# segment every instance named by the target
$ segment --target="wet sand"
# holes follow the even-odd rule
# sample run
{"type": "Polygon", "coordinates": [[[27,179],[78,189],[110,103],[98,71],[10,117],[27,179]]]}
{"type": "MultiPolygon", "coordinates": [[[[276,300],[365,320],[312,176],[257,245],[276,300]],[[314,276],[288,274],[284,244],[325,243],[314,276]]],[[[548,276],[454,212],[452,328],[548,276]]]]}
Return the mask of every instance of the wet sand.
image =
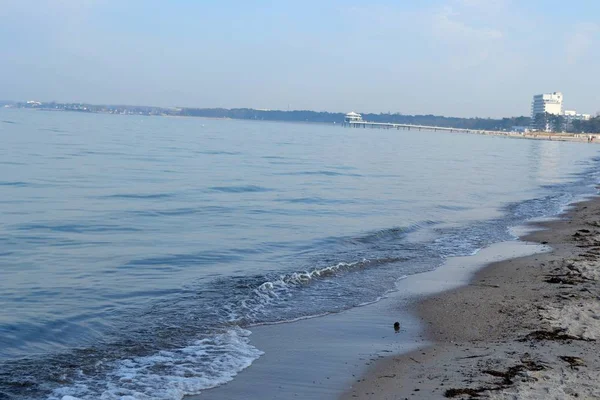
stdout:
{"type": "Polygon", "coordinates": [[[468,285],[430,296],[416,302],[412,306],[418,318],[426,327],[427,337],[433,344],[404,355],[388,357],[379,361],[343,395],[341,399],[427,399],[450,398],[461,399],[480,398],[503,399],[600,399],[600,240],[600,198],[576,204],[561,220],[535,224],[540,230],[523,236],[522,240],[551,246],[552,251],[493,263],[476,273],[468,285]]]}
{"type": "Polygon", "coordinates": [[[290,323],[252,327],[251,344],[264,351],[264,355],[226,385],[205,391],[199,395],[186,398],[190,400],[195,399],[225,400],[234,399],[336,399],[360,380],[370,367],[392,354],[406,353],[431,346],[431,341],[424,334],[422,323],[409,313],[409,305],[415,299],[468,284],[474,274],[486,263],[535,253],[547,250],[546,246],[518,241],[496,243],[472,256],[450,258],[442,267],[430,272],[411,276],[398,282],[398,290],[377,303],[322,317],[290,323]],[[395,333],[393,325],[395,321],[401,321],[400,333],[395,333]]]}

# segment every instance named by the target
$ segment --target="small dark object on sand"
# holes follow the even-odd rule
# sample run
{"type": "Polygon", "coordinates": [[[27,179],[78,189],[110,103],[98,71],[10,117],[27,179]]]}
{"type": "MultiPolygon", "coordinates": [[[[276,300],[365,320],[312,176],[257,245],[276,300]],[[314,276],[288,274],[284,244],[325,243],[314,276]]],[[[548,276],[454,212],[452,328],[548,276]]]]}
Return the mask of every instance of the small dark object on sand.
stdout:
{"type": "Polygon", "coordinates": [[[546,279],[545,278],[545,282],[549,283],[558,284],[572,285],[576,285],[584,282],[579,278],[574,276],[564,275],[548,275],[546,279]]]}
{"type": "Polygon", "coordinates": [[[573,356],[559,356],[559,358],[566,362],[570,364],[570,367],[574,369],[578,366],[585,366],[585,362],[581,358],[573,356]]]}
{"type": "Polygon", "coordinates": [[[399,322],[395,322],[394,325],[394,329],[396,333],[400,331],[400,324],[399,322]]]}
{"type": "Polygon", "coordinates": [[[472,397],[470,398],[476,397],[480,397],[479,393],[480,393],[485,390],[483,389],[458,388],[460,389],[449,389],[445,391],[444,396],[448,398],[451,398],[466,395],[472,397]]]}
{"type": "Polygon", "coordinates": [[[556,341],[567,340],[586,340],[572,335],[567,334],[565,329],[555,329],[552,331],[548,331],[540,330],[534,331],[526,335],[523,339],[518,340],[522,342],[528,340],[552,340],[556,341]]]}

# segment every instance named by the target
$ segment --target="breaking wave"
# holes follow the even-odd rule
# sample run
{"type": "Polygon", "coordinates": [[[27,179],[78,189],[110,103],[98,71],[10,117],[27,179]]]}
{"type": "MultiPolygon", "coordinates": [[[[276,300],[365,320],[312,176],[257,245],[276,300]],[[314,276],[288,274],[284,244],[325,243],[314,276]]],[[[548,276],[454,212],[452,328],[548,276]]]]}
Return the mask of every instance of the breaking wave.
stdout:
{"type": "Polygon", "coordinates": [[[79,376],[73,383],[54,390],[47,400],[90,400],[137,399],[178,400],[187,395],[197,394],[204,390],[218,386],[230,381],[239,373],[264,353],[249,344],[250,331],[239,328],[234,328],[210,338],[199,340],[184,348],[160,351],[154,355],[126,359],[113,362],[109,365],[104,380],[98,380],[96,376],[89,376],[83,371],[79,371],[79,376]]]}

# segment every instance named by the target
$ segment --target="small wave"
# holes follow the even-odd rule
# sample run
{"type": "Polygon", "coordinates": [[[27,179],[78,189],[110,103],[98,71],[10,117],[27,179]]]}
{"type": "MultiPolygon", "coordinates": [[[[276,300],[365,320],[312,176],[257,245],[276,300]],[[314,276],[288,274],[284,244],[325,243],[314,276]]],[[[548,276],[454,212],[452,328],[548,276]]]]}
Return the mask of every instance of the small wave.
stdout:
{"type": "Polygon", "coordinates": [[[208,251],[191,254],[179,254],[153,257],[129,261],[125,266],[166,266],[183,267],[197,265],[208,265],[235,262],[242,259],[241,252],[249,252],[252,250],[243,250],[239,249],[237,250],[223,251],[219,252],[215,251],[208,251]]]}
{"type": "Polygon", "coordinates": [[[555,194],[540,198],[536,198],[510,205],[506,209],[517,218],[529,219],[555,215],[559,214],[563,211],[564,207],[572,201],[574,197],[570,192],[562,192],[561,193],[555,194]]]}
{"type": "Polygon", "coordinates": [[[298,203],[301,204],[348,204],[354,202],[349,199],[327,199],[319,197],[305,197],[303,198],[279,199],[276,201],[294,204],[298,203]]]}
{"type": "Polygon", "coordinates": [[[438,209],[450,211],[462,211],[469,210],[469,207],[452,205],[441,205],[437,206],[438,209]]]}
{"type": "Polygon", "coordinates": [[[341,165],[331,165],[325,167],[331,169],[344,170],[357,170],[358,168],[353,166],[341,165]]]}
{"type": "Polygon", "coordinates": [[[22,187],[30,185],[26,182],[20,181],[0,181],[0,186],[7,186],[22,187]]]}
{"type": "Polygon", "coordinates": [[[397,174],[369,174],[368,177],[375,178],[402,178],[402,176],[397,174]]]}
{"type": "Polygon", "coordinates": [[[562,188],[558,193],[507,205],[502,209],[505,213],[504,217],[472,223],[463,227],[445,228],[435,229],[438,236],[429,246],[430,250],[444,258],[454,256],[462,256],[473,255],[490,244],[508,240],[516,239],[510,228],[533,219],[551,217],[559,214],[573,201],[574,195],[562,188]]]}
{"type": "Polygon", "coordinates": [[[26,165],[28,164],[23,162],[7,161],[0,161],[0,165],[26,165]]]}
{"type": "Polygon", "coordinates": [[[229,155],[233,156],[234,155],[238,155],[242,154],[241,152],[223,151],[213,151],[209,150],[207,151],[198,151],[194,152],[197,154],[212,155],[229,155]]]}
{"type": "Polygon", "coordinates": [[[160,199],[172,197],[173,195],[169,193],[156,193],[154,194],[116,194],[105,196],[108,198],[135,199],[160,199]]]}
{"type": "Polygon", "coordinates": [[[340,172],[325,170],[321,170],[317,171],[305,171],[295,172],[279,173],[276,175],[286,175],[290,176],[301,175],[308,175],[335,176],[339,176],[358,177],[362,177],[362,174],[340,172]]]}
{"type": "MultiPolygon", "coordinates": [[[[333,277],[348,272],[398,261],[401,259],[389,258],[390,259],[373,260],[364,259],[354,262],[342,262],[322,268],[316,268],[311,270],[289,273],[254,285],[250,295],[241,301],[239,306],[231,307],[231,312],[229,316],[230,323],[253,325],[260,323],[266,323],[281,322],[282,318],[270,319],[265,319],[263,314],[269,306],[291,299],[298,290],[310,285],[333,277]]],[[[290,318],[284,318],[286,321],[290,318]]],[[[308,316],[305,315],[300,318],[308,316]]]]}
{"type": "Polygon", "coordinates": [[[261,284],[257,289],[262,292],[272,291],[277,288],[301,285],[307,285],[310,281],[321,278],[329,277],[339,272],[357,267],[363,267],[371,262],[367,258],[360,261],[351,263],[341,262],[335,265],[304,272],[296,272],[286,275],[281,276],[280,279],[273,281],[268,281],[261,284]]]}
{"type": "Polygon", "coordinates": [[[199,340],[184,348],[160,351],[153,355],[120,360],[113,363],[107,375],[103,377],[87,376],[84,371],[69,385],[54,390],[48,400],[76,400],[109,399],[135,399],[150,398],[160,400],[182,399],[185,395],[193,395],[231,381],[239,372],[248,367],[264,353],[248,343],[250,331],[236,327],[221,334],[199,340]]]}
{"type": "Polygon", "coordinates": [[[2,120],[1,122],[9,124],[17,124],[17,122],[8,120],[2,120]]]}
{"type": "Polygon", "coordinates": [[[278,165],[295,166],[304,165],[307,163],[303,162],[293,161],[273,160],[269,160],[268,163],[272,165],[278,165]]]}
{"type": "Polygon", "coordinates": [[[159,210],[151,210],[131,211],[128,212],[135,215],[152,217],[161,216],[180,216],[197,214],[206,213],[211,213],[211,215],[218,213],[222,213],[231,212],[232,208],[227,207],[215,206],[204,206],[206,207],[188,208],[179,208],[159,210]]]}
{"type": "Polygon", "coordinates": [[[41,128],[38,130],[43,131],[47,131],[55,133],[66,133],[68,132],[63,130],[52,128],[41,128]]]}
{"type": "Polygon", "coordinates": [[[408,234],[416,231],[423,227],[435,225],[435,221],[426,220],[420,223],[408,226],[385,229],[380,230],[356,237],[350,237],[345,239],[345,242],[350,243],[368,244],[379,243],[383,243],[391,241],[395,241],[405,237],[408,234]]]}
{"type": "Polygon", "coordinates": [[[86,151],[82,151],[78,154],[87,155],[99,155],[118,156],[122,156],[126,155],[125,153],[109,151],[108,151],[88,150],[86,151]]]}
{"type": "Polygon", "coordinates": [[[17,229],[22,231],[41,230],[46,230],[55,232],[76,233],[91,233],[114,232],[136,232],[140,230],[136,228],[115,225],[97,224],[28,224],[26,225],[20,225],[17,229]]]}
{"type": "Polygon", "coordinates": [[[211,187],[210,189],[214,191],[229,193],[244,193],[249,192],[247,193],[258,192],[267,192],[272,190],[261,186],[250,185],[245,186],[225,186],[211,187]]]}

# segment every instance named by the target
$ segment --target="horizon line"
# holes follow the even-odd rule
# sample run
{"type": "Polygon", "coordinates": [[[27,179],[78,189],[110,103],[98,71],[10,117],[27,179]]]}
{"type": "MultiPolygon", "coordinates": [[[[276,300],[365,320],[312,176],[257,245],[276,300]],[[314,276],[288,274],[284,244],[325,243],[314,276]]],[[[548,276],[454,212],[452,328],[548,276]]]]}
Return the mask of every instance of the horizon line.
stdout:
{"type": "MultiPolygon", "coordinates": [[[[317,110],[309,109],[274,109],[246,107],[208,107],[186,106],[167,106],[141,105],[110,103],[92,103],[77,101],[56,101],[20,100],[0,100],[0,103],[7,105],[10,104],[27,104],[27,102],[37,102],[43,104],[74,104],[94,106],[119,107],[140,107],[162,109],[187,109],[210,110],[251,110],[261,112],[280,112],[284,113],[303,112],[325,113],[332,114],[340,114],[344,115],[350,112],[354,112],[354,109],[346,112],[338,111],[317,110]]],[[[416,114],[404,114],[400,112],[381,112],[360,112],[361,115],[390,115],[415,116],[431,116],[447,118],[470,119],[481,119],[496,120],[525,117],[530,119],[530,115],[518,115],[498,117],[491,117],[471,116],[467,117],[451,116],[430,113],[416,114]]]]}

